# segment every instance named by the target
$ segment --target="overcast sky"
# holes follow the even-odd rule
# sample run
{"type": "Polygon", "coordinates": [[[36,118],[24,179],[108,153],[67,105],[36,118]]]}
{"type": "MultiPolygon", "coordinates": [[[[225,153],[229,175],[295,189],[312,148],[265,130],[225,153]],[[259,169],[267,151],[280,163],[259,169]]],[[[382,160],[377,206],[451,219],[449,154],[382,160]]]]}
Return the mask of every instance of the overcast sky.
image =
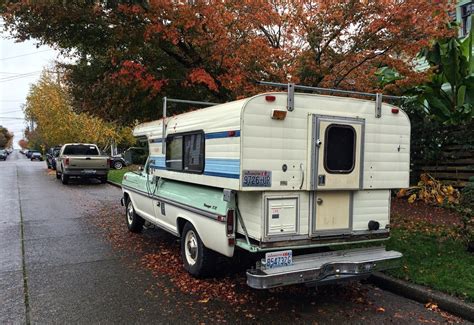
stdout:
{"type": "Polygon", "coordinates": [[[22,110],[22,105],[24,104],[31,84],[37,81],[43,68],[49,66],[56,60],[62,60],[58,52],[46,46],[36,47],[34,41],[28,41],[20,43],[16,43],[11,39],[7,33],[2,33],[0,37],[0,125],[8,128],[15,136],[13,142],[15,147],[18,148],[18,142],[23,136],[23,132],[25,125],[24,116],[22,110]]]}

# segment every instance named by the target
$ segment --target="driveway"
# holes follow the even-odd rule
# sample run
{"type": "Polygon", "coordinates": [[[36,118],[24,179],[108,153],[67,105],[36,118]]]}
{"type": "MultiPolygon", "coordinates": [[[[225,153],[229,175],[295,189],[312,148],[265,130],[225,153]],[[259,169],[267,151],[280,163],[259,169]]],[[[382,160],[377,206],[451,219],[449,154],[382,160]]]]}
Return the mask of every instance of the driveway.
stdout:
{"type": "Polygon", "coordinates": [[[177,240],[159,229],[146,229],[142,235],[129,234],[126,230],[120,199],[121,191],[113,186],[91,182],[62,185],[46,167],[45,162],[31,162],[15,151],[5,162],[0,162],[0,195],[3,205],[0,212],[0,324],[58,323],[103,323],[214,323],[219,322],[244,323],[359,323],[370,324],[391,323],[441,323],[460,320],[442,312],[429,310],[423,305],[379,289],[369,284],[356,283],[319,288],[291,287],[268,291],[255,291],[245,286],[244,267],[223,262],[222,273],[215,279],[195,280],[183,272],[180,264],[177,240]]]}

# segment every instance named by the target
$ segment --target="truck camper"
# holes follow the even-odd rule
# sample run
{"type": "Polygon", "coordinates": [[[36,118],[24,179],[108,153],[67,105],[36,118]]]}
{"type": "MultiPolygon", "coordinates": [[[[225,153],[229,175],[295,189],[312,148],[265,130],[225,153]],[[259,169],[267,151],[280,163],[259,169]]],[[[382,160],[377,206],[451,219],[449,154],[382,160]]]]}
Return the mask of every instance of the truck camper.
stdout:
{"type": "Polygon", "coordinates": [[[356,93],[358,97],[369,96],[376,100],[345,97],[295,92],[295,89],[316,90],[322,89],[288,84],[285,92],[270,92],[223,104],[164,99],[163,119],[138,125],[134,130],[135,137],[146,137],[149,144],[149,157],[142,171],[124,174],[122,186],[127,225],[130,231],[139,232],[147,221],[179,237],[181,241],[181,254],[185,269],[195,276],[211,275],[218,253],[232,258],[238,249],[263,257],[247,273],[247,284],[254,288],[262,289],[300,283],[316,285],[330,281],[367,277],[373,271],[393,267],[402,254],[387,250],[379,244],[389,238],[391,189],[407,187],[409,178],[410,122],[406,114],[399,108],[383,102],[381,95],[356,93]],[[172,101],[209,107],[166,118],[166,105],[172,101]],[[359,243],[374,243],[363,248],[345,248],[359,243]],[[344,245],[345,249],[316,252],[339,245],[344,245]],[[305,253],[309,248],[315,248],[312,253],[305,253]]]}

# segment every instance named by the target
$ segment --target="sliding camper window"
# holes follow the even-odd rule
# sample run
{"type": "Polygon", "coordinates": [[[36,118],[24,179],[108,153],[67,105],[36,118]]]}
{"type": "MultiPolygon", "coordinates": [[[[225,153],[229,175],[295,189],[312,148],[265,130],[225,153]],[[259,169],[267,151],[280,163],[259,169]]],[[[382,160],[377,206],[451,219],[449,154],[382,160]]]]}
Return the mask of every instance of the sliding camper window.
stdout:
{"type": "Polygon", "coordinates": [[[326,128],[325,137],[325,145],[324,166],[328,173],[333,173],[346,174],[351,173],[355,166],[356,138],[356,133],[354,128],[349,125],[331,124],[326,128]]]}
{"type": "Polygon", "coordinates": [[[183,134],[169,135],[166,140],[166,165],[167,169],[171,170],[195,173],[202,173],[204,169],[204,134],[202,131],[196,132],[183,134]]]}

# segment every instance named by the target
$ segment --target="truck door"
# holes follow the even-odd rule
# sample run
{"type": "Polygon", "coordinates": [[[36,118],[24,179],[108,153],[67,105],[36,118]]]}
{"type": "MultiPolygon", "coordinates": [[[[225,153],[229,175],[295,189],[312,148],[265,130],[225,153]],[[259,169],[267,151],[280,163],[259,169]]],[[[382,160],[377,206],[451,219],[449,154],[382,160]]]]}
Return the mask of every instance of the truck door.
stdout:
{"type": "Polygon", "coordinates": [[[333,117],[313,115],[312,120],[312,145],[311,164],[312,168],[311,183],[313,208],[312,209],[312,235],[331,235],[349,233],[352,227],[351,205],[353,191],[361,188],[362,184],[361,176],[364,129],[364,120],[356,118],[333,117]]]}

